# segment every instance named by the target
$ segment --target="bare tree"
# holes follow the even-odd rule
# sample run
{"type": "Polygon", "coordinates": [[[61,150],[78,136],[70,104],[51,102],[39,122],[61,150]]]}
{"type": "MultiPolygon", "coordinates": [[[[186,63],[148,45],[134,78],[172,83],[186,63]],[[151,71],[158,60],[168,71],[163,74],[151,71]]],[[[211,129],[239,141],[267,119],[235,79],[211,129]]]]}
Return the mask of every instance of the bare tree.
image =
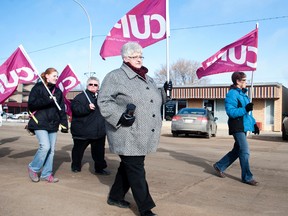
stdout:
{"type": "Polygon", "coordinates": [[[155,82],[159,84],[163,84],[166,80],[167,81],[166,65],[161,65],[161,68],[154,73],[155,77],[154,78],[155,82]]]}
{"type": "MultiPolygon", "coordinates": [[[[170,78],[172,81],[174,85],[179,85],[200,84],[205,84],[209,83],[209,79],[207,78],[203,78],[199,80],[196,73],[197,69],[200,67],[200,63],[195,61],[188,60],[182,59],[180,59],[173,63],[170,70],[170,78]]],[[[155,73],[155,81],[160,84],[161,83],[165,82],[167,80],[166,65],[161,65],[161,68],[157,71],[155,73]]]]}

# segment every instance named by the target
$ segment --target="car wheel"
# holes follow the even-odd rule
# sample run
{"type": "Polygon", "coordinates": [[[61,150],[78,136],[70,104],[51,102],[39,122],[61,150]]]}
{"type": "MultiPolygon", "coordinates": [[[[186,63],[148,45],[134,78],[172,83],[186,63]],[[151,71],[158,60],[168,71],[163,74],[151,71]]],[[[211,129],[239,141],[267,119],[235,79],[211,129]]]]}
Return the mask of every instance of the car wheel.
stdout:
{"type": "Polygon", "coordinates": [[[21,116],[19,116],[18,119],[21,120],[24,118],[21,116]]]}
{"type": "Polygon", "coordinates": [[[172,133],[173,137],[178,137],[178,133],[174,133],[176,132],[172,133]]]}
{"type": "Polygon", "coordinates": [[[288,137],[286,133],[286,129],[284,125],[282,125],[282,139],[284,140],[288,140],[288,137]]]}

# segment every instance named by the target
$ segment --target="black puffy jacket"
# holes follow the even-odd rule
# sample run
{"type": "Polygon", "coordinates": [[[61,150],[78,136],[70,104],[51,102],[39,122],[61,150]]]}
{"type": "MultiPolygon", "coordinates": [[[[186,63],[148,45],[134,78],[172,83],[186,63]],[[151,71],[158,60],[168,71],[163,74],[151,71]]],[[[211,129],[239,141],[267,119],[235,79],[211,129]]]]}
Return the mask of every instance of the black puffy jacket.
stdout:
{"type": "Polygon", "coordinates": [[[97,104],[97,100],[96,95],[89,91],[85,90],[88,96],[91,101],[95,106],[95,110],[91,110],[89,107],[89,102],[86,96],[83,92],[77,95],[73,100],[71,104],[72,116],[71,129],[71,133],[74,139],[96,139],[101,138],[106,135],[105,125],[105,121],[100,112],[99,108],[97,104]]]}
{"type": "Polygon", "coordinates": [[[34,116],[38,120],[38,124],[32,117],[28,123],[28,128],[31,130],[46,130],[50,132],[57,132],[59,128],[59,123],[68,128],[68,124],[63,95],[61,90],[53,85],[49,85],[49,89],[53,94],[56,98],[58,103],[61,108],[61,112],[57,107],[54,102],[51,98],[47,90],[42,82],[38,82],[32,89],[29,96],[28,104],[28,108],[31,113],[35,112],[34,116]],[[56,89],[53,91],[54,87],[56,89]]]}

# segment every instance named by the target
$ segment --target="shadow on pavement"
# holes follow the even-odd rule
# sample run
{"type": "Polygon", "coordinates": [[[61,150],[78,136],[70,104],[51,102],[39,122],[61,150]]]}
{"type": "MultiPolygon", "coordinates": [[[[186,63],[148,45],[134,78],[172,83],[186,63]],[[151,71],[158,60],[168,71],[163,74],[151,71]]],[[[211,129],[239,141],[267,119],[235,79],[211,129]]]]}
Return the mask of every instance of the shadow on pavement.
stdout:
{"type": "MultiPolygon", "coordinates": [[[[161,152],[165,152],[170,154],[170,156],[171,156],[177,160],[181,161],[201,167],[204,169],[203,172],[208,173],[212,175],[216,175],[214,168],[213,169],[212,164],[216,162],[212,161],[189,154],[181,153],[169,150],[162,148],[160,148],[156,151],[161,152]]],[[[229,178],[233,179],[237,181],[241,181],[241,179],[239,178],[226,173],[225,174],[227,178],[229,178]]]]}
{"type": "Polygon", "coordinates": [[[261,135],[253,135],[252,134],[251,139],[265,141],[282,142],[286,142],[282,140],[282,136],[277,134],[273,135],[274,134],[262,134],[264,135],[259,134],[261,135]]]}
{"type": "Polygon", "coordinates": [[[0,158],[4,157],[10,154],[13,150],[10,150],[12,149],[8,147],[5,147],[1,148],[0,154],[0,158]]]}
{"type": "MultiPolygon", "coordinates": [[[[194,138],[203,139],[207,139],[207,137],[202,135],[192,134],[187,135],[181,134],[180,135],[179,133],[178,138],[194,138]]],[[[162,133],[161,136],[174,138],[172,134],[162,133]]],[[[211,139],[213,138],[212,136],[211,139]]],[[[177,138],[176,136],[175,138],[177,138]]]]}
{"type": "Polygon", "coordinates": [[[19,136],[15,137],[14,137],[3,139],[0,140],[0,145],[2,145],[8,143],[13,142],[19,139],[21,137],[19,136]]]}

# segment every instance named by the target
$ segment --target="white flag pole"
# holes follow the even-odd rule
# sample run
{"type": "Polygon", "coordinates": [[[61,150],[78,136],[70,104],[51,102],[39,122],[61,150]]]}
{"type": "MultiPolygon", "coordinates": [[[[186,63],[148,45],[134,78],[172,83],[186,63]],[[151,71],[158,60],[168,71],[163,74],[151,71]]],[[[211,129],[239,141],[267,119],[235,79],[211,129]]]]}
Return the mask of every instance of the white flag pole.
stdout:
{"type": "Polygon", "coordinates": [[[84,89],[83,85],[80,83],[82,90],[84,93],[90,105],[92,103],[86,92],[86,89],[84,89]]]}
{"type": "Polygon", "coordinates": [[[22,52],[30,64],[33,68],[35,72],[40,79],[46,89],[51,97],[52,97],[58,109],[61,110],[61,108],[58,103],[56,99],[50,91],[48,87],[46,85],[44,81],[41,76],[42,75],[39,75],[38,71],[28,55],[25,50],[23,46],[21,44],[19,47],[22,52]]]}
{"type": "MultiPolygon", "coordinates": [[[[251,85],[250,98],[251,102],[252,102],[254,94],[254,88],[253,81],[254,71],[252,71],[251,78],[251,85]]],[[[260,24],[256,23],[256,29],[258,29],[259,25],[260,24]]],[[[257,44],[257,49],[258,47],[258,42],[257,44]]],[[[258,41],[258,38],[257,39],[258,41]]]]}
{"type": "Polygon", "coordinates": [[[252,71],[251,78],[251,85],[250,96],[250,100],[252,103],[254,92],[253,79],[254,71],[252,71]]]}
{"type": "MultiPolygon", "coordinates": [[[[170,73],[169,69],[170,61],[170,49],[169,45],[170,37],[170,22],[169,5],[169,0],[166,0],[166,68],[167,78],[167,82],[171,81],[170,80],[170,73]]],[[[167,92],[167,96],[170,96],[170,92],[168,90],[167,92]]]]}

